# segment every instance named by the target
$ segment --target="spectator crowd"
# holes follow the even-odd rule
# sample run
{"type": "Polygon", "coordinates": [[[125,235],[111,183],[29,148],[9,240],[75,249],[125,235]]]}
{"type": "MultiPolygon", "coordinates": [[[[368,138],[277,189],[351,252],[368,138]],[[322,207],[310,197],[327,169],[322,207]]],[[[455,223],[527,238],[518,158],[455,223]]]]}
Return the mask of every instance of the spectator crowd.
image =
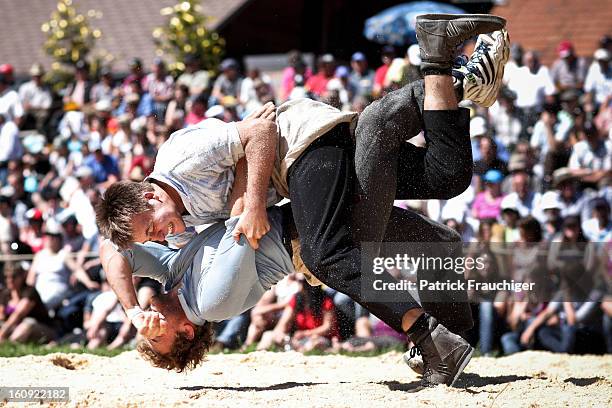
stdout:
{"type": "MultiPolygon", "coordinates": [[[[94,209],[106,187],[119,180],[142,181],[152,170],[158,148],[174,131],[212,117],[235,122],[267,102],[311,97],[341,109],[361,112],[372,101],[421,77],[418,47],[413,45],[401,54],[392,46],[382,48],[379,61],[370,61],[357,50],[346,63],[329,54],[320,55],[312,68],[298,51],[291,51],[279,82],[274,84],[271,74],[228,58],[221,63],[216,78],[200,67],[196,56],[187,56],[181,75],[172,75],[159,57],[147,67],[138,57],[130,61],[127,75],[103,66],[94,76],[84,60],[74,66],[74,80],[58,93],[44,83],[45,67],[34,62],[28,80],[18,81],[8,60],[0,68],[0,341],[31,342],[117,348],[130,343],[135,333],[104,277],[97,254],[99,239],[94,209]]],[[[417,211],[458,231],[466,244],[466,252],[485,257],[485,270],[467,270],[467,276],[491,281],[502,275],[517,279],[589,275],[593,281],[584,294],[575,294],[576,287],[558,287],[553,297],[514,297],[500,291],[471,293],[475,328],[465,336],[485,354],[506,354],[533,348],[572,353],[612,353],[612,295],[608,282],[612,276],[612,176],[612,38],[604,37],[591,58],[579,57],[570,41],[558,44],[558,58],[550,67],[540,63],[538,53],[514,43],[497,102],[488,110],[463,102],[472,112],[470,131],[474,162],[473,184],[462,194],[448,201],[397,201],[396,205],[417,211]]],[[[346,296],[330,289],[310,286],[298,272],[272,288],[251,311],[217,325],[217,348],[236,348],[355,351],[407,346],[406,340],[346,296]]],[[[142,308],[160,288],[156,281],[134,278],[142,308]]],[[[421,134],[410,142],[424,143],[421,134]]]]}

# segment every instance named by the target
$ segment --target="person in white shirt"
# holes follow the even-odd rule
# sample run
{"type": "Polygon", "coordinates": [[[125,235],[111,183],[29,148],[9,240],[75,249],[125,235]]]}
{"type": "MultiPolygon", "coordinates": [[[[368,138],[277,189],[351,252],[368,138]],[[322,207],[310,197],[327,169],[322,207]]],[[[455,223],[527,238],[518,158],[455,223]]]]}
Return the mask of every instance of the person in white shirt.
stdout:
{"type": "Polygon", "coordinates": [[[593,207],[592,216],[582,224],[582,227],[585,235],[591,242],[598,243],[605,243],[612,242],[612,219],[610,216],[610,205],[606,199],[600,197],[594,200],[593,207]]]}
{"type": "Polygon", "coordinates": [[[18,127],[22,117],[24,114],[24,110],[17,92],[11,88],[12,83],[6,75],[0,73],[0,112],[4,112],[10,121],[13,121],[18,127]]]}
{"type": "Polygon", "coordinates": [[[612,169],[612,140],[600,137],[598,129],[593,125],[585,127],[585,132],[586,140],[578,141],[573,147],[568,166],[576,176],[580,177],[581,181],[585,183],[595,184],[609,176],[612,169]]]}
{"type": "Polygon", "coordinates": [[[19,130],[16,124],[10,120],[10,116],[7,112],[0,109],[0,167],[6,167],[7,161],[20,159],[23,154],[23,148],[19,136],[19,130]]]}
{"type": "Polygon", "coordinates": [[[552,98],[556,90],[553,82],[552,82],[548,68],[540,64],[538,55],[533,51],[527,51],[523,57],[523,66],[512,70],[507,79],[507,85],[509,89],[515,93],[517,97],[515,103],[520,115],[523,126],[523,136],[531,133],[531,129],[537,119],[538,112],[543,106],[545,102],[552,102],[552,98]]]}
{"type": "MultiPolygon", "coordinates": [[[[34,121],[32,128],[41,129],[48,115],[48,111],[51,106],[52,100],[52,96],[49,88],[44,85],[42,79],[44,74],[44,70],[41,64],[35,63],[30,70],[31,80],[21,85],[18,92],[19,96],[24,112],[24,122],[34,121]]],[[[24,123],[24,128],[29,128],[28,124],[24,123]]]]}
{"type": "Polygon", "coordinates": [[[610,52],[606,49],[601,48],[596,50],[594,54],[594,61],[589,68],[585,81],[584,87],[584,91],[592,95],[597,105],[602,105],[608,96],[612,95],[612,67],[610,64],[610,52]]]}

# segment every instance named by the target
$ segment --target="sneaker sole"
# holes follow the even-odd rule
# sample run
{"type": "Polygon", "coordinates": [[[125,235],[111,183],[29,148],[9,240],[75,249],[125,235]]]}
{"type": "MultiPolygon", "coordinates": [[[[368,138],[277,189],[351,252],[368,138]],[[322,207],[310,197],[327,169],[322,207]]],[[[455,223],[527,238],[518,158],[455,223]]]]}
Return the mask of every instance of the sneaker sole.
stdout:
{"type": "Polygon", "coordinates": [[[503,18],[498,16],[486,14],[423,14],[416,17],[417,23],[420,21],[443,20],[449,21],[452,20],[467,21],[484,22],[496,24],[500,26],[495,31],[499,30],[505,27],[507,21],[503,18]]]}
{"type": "Polygon", "coordinates": [[[486,92],[480,101],[476,101],[477,98],[471,99],[470,96],[466,92],[465,98],[473,101],[482,107],[487,108],[491,106],[496,101],[501,82],[503,79],[505,66],[509,58],[509,37],[507,31],[505,29],[497,35],[503,36],[503,41],[501,41],[497,38],[491,37],[497,44],[496,52],[502,54],[502,57],[495,62],[494,72],[496,73],[494,82],[489,88],[488,92],[486,92]]]}
{"type": "Polygon", "coordinates": [[[449,386],[453,386],[467,365],[470,361],[474,352],[474,348],[470,346],[468,350],[466,351],[462,357],[462,361],[452,381],[449,385],[449,386]]]}
{"type": "Polygon", "coordinates": [[[504,74],[505,66],[509,58],[509,36],[506,30],[503,30],[499,35],[503,36],[503,41],[499,41],[498,46],[498,52],[500,46],[502,49],[503,55],[501,59],[497,63],[497,73],[496,78],[492,87],[487,96],[486,100],[487,104],[483,107],[489,107],[495,102],[504,74]]]}

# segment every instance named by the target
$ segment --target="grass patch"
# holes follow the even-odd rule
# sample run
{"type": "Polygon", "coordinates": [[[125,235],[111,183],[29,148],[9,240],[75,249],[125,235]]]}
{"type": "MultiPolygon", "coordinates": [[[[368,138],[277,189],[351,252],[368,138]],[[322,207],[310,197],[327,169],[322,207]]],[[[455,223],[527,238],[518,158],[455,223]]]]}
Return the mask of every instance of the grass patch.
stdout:
{"type": "Polygon", "coordinates": [[[26,344],[7,342],[2,342],[0,345],[0,357],[19,357],[29,355],[45,355],[55,353],[91,354],[101,356],[112,357],[120,354],[129,349],[125,348],[122,348],[114,350],[109,350],[105,348],[100,348],[91,350],[84,347],[74,349],[69,346],[49,346],[34,344],[26,344]]]}

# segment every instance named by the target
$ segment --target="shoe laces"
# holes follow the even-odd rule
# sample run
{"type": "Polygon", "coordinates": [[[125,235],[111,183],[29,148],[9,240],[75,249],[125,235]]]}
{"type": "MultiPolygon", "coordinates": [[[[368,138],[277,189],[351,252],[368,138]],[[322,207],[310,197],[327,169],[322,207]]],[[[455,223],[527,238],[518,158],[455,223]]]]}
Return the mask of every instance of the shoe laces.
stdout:
{"type": "Polygon", "coordinates": [[[411,359],[416,357],[418,354],[420,357],[421,353],[421,349],[417,345],[413,345],[415,346],[412,346],[409,352],[410,357],[411,359]]]}
{"type": "Polygon", "coordinates": [[[490,44],[486,43],[487,42],[482,41],[475,49],[471,57],[465,65],[465,68],[472,73],[482,77],[480,70],[475,66],[478,64],[483,64],[481,65],[489,64],[485,56],[490,50],[490,44]]]}

